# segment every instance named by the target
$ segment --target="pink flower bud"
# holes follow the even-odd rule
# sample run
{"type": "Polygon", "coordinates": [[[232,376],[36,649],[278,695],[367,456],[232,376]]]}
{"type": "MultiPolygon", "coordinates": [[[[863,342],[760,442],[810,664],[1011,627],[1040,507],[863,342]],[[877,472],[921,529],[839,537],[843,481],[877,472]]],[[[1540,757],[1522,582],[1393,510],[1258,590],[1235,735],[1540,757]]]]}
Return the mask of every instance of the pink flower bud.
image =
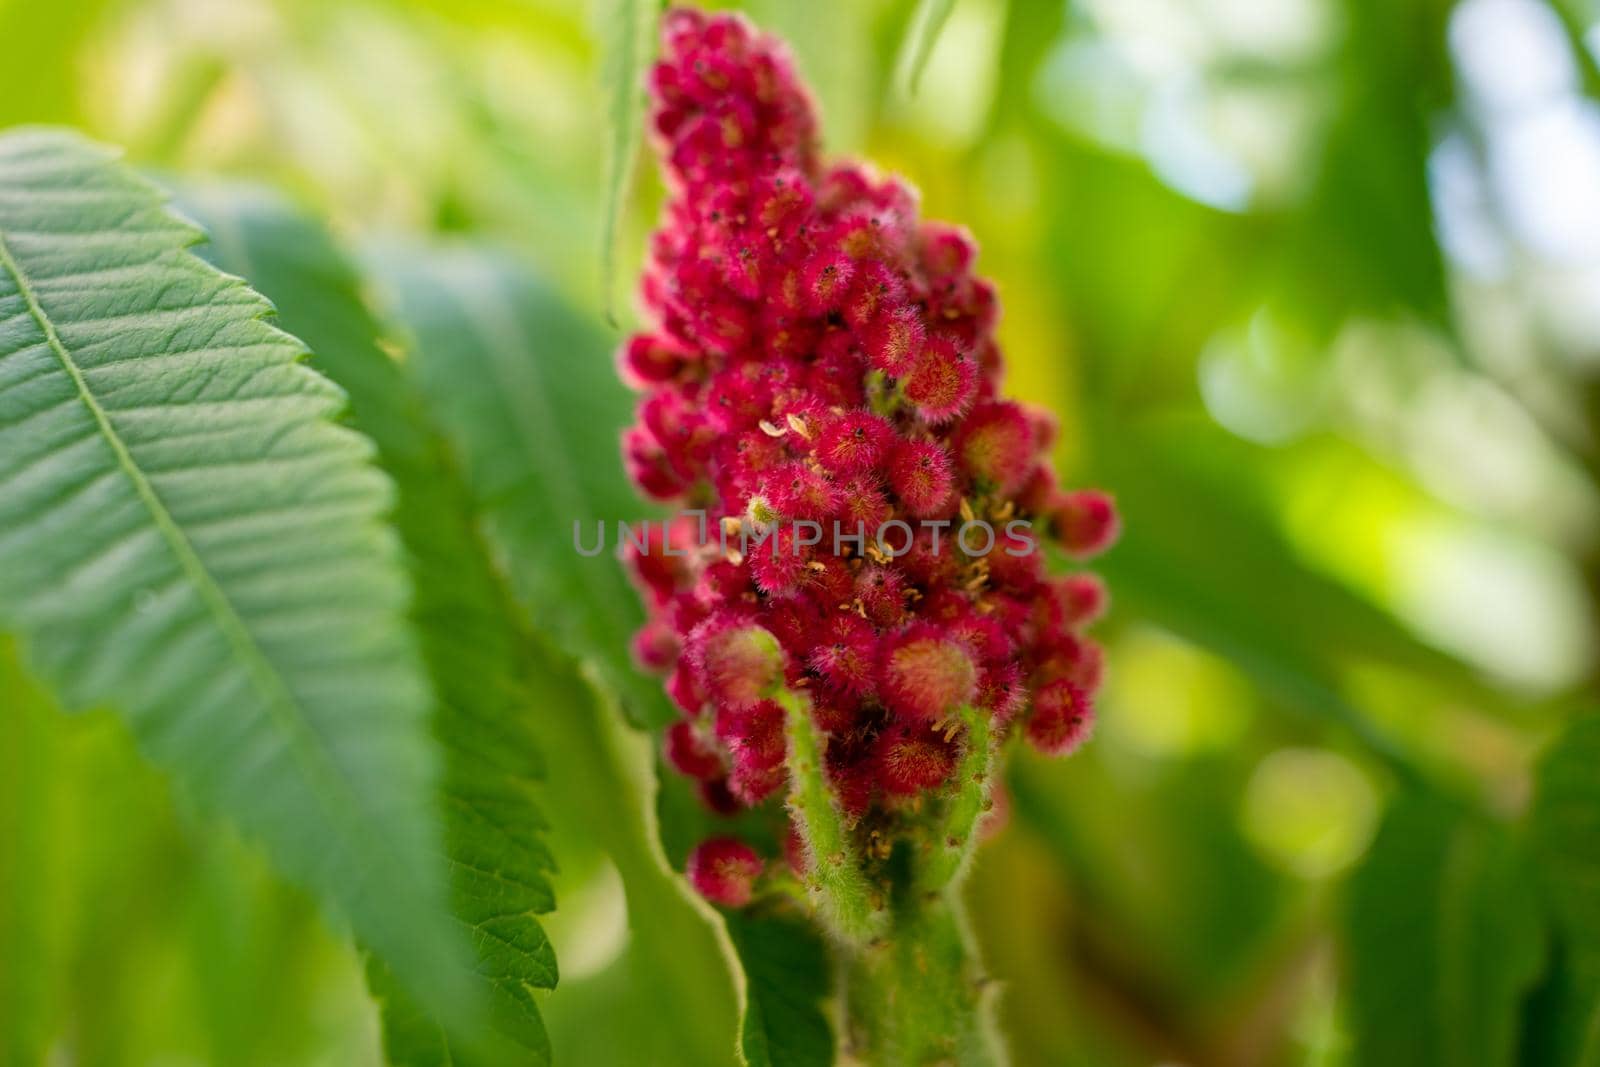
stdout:
{"type": "Polygon", "coordinates": [[[690,854],[687,865],[687,876],[696,890],[712,903],[731,908],[742,908],[751,902],[755,882],[762,872],[763,864],[757,853],[747,845],[733,838],[713,838],[698,845],[690,854]]]}
{"type": "Polygon", "coordinates": [[[1002,495],[1010,495],[1023,485],[1032,473],[1035,444],[1033,428],[1019,405],[1008,402],[994,402],[982,405],[973,411],[959,427],[955,449],[962,467],[979,485],[990,487],[1002,495]]]}
{"type": "Polygon", "coordinates": [[[823,314],[837,309],[844,303],[855,273],[855,260],[839,252],[822,252],[812,257],[805,266],[802,277],[805,309],[814,314],[823,314]]]}
{"type": "Polygon", "coordinates": [[[822,427],[813,455],[833,475],[840,477],[858,474],[876,467],[884,458],[896,440],[893,426],[883,417],[864,411],[849,411],[829,418],[822,427]]]}
{"type": "MultiPolygon", "coordinates": [[[[893,517],[893,512],[876,475],[859,475],[843,483],[840,490],[840,503],[835,518],[839,524],[840,538],[852,537],[858,533],[871,540],[883,524],[893,517]]],[[[830,547],[833,532],[831,525],[827,530],[830,547]]]]}
{"type": "Polygon", "coordinates": [[[939,786],[948,778],[954,769],[958,754],[953,745],[945,740],[943,735],[929,726],[898,723],[891,726],[880,735],[874,750],[874,762],[881,785],[891,795],[909,796],[939,786]]]}
{"type": "Polygon", "coordinates": [[[889,628],[898,625],[905,614],[908,589],[903,573],[890,565],[872,563],[861,568],[856,577],[855,594],[865,618],[881,627],[889,628]]]}
{"type": "Polygon", "coordinates": [[[714,746],[702,738],[690,722],[681,720],[669,726],[664,736],[664,756],[668,763],[677,771],[689,777],[704,781],[722,778],[725,769],[721,758],[714,746]]]}
{"type": "Polygon", "coordinates": [[[672,500],[682,495],[687,489],[687,484],[674,470],[666,451],[648,430],[641,426],[628,429],[623,435],[623,453],[625,466],[632,481],[645,493],[658,500],[672,500]]]}
{"type": "Polygon", "coordinates": [[[1068,552],[1079,558],[1095,555],[1109,548],[1120,532],[1120,524],[1114,504],[1109,495],[1097,490],[1080,490],[1061,495],[1056,501],[1051,517],[1058,540],[1068,552]]]}
{"type": "Polygon", "coordinates": [[[910,376],[905,381],[905,393],[923,420],[934,425],[945,423],[962,413],[972,402],[977,386],[977,368],[973,361],[961,354],[950,341],[940,338],[929,341],[923,349],[910,376]]]}
{"type": "Polygon", "coordinates": [[[969,650],[959,642],[936,635],[934,629],[918,627],[902,635],[889,645],[881,667],[879,691],[886,706],[894,713],[909,720],[936,722],[973,700],[977,685],[977,669],[969,650]]]}
{"type": "Polygon", "coordinates": [[[751,707],[768,697],[775,688],[783,683],[785,656],[776,638],[762,627],[725,618],[714,618],[698,625],[690,636],[688,650],[700,685],[714,704],[723,709],[740,710],[751,707]]]}
{"type": "Polygon", "coordinates": [[[1095,574],[1081,573],[1054,580],[1051,584],[1056,598],[1060,605],[1065,625],[1075,628],[1081,628],[1098,620],[1105,612],[1109,599],[1104,583],[1095,574]]]}
{"type": "Polygon", "coordinates": [[[980,678],[976,702],[979,706],[989,710],[995,721],[1002,724],[1009,722],[1026,706],[1028,694],[1020,664],[1011,661],[986,668],[980,678]]]}
{"type": "Polygon", "coordinates": [[[676,631],[662,619],[651,619],[642,626],[635,636],[633,642],[634,659],[643,669],[655,673],[664,673],[676,665],[681,645],[676,631]]]}
{"type": "Polygon", "coordinates": [[[1068,755],[1082,745],[1092,732],[1094,717],[1092,705],[1083,690],[1069,680],[1061,679],[1044,686],[1034,696],[1033,707],[1026,726],[1026,736],[1036,749],[1048,755],[1068,755]]]}
{"type": "Polygon", "coordinates": [[[860,698],[869,695],[874,687],[877,668],[877,638],[875,628],[863,618],[848,613],[836,613],[827,618],[815,636],[815,644],[810,653],[809,663],[821,676],[831,690],[848,697],[860,698]]]}
{"type": "Polygon", "coordinates": [[[908,513],[916,518],[934,518],[948,513],[952,505],[954,479],[949,454],[939,445],[931,441],[906,441],[897,446],[890,459],[889,480],[891,487],[908,513]]]}
{"type": "Polygon", "coordinates": [[[806,578],[811,555],[808,548],[799,544],[800,534],[795,526],[784,522],[758,543],[752,543],[750,551],[750,563],[756,584],[761,591],[773,597],[786,597],[798,590],[806,578]]]}
{"type": "Polygon", "coordinates": [[[924,271],[932,278],[946,278],[964,274],[970,269],[976,257],[977,246],[969,231],[962,227],[940,222],[924,222],[918,231],[918,245],[924,271]]]}
{"type": "Polygon", "coordinates": [[[649,384],[668,381],[676,376],[688,360],[687,354],[675,344],[660,336],[649,334],[638,334],[631,338],[620,352],[619,365],[630,384],[641,387],[649,384]]]}
{"type": "Polygon", "coordinates": [[[925,328],[913,307],[907,306],[881,308],[864,332],[864,347],[872,366],[894,377],[903,376],[912,370],[921,351],[925,338],[925,328]]]}
{"type": "Polygon", "coordinates": [[[838,503],[837,489],[826,475],[809,467],[803,461],[792,461],[774,468],[762,478],[760,493],[768,500],[780,515],[790,519],[801,518],[818,519],[832,515],[838,503]]]}
{"type": "Polygon", "coordinates": [[[895,269],[881,262],[868,262],[859,265],[851,288],[844,303],[843,312],[847,323],[856,330],[865,330],[883,309],[902,306],[906,293],[904,279],[895,269]]]}

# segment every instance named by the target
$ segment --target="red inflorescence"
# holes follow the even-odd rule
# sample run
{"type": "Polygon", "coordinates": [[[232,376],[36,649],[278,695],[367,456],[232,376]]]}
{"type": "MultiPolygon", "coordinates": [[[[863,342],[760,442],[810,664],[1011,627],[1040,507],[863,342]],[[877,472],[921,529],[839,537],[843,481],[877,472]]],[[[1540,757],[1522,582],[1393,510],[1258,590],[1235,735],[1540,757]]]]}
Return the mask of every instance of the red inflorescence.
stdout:
{"type": "MultiPolygon", "coordinates": [[[[826,745],[827,776],[844,810],[856,817],[945,784],[964,744],[953,713],[974,703],[1048,753],[1071,751],[1089,732],[1102,655],[1081,630],[1103,610],[1106,591],[1091,575],[1048,576],[1038,549],[1045,536],[1078,559],[1104,549],[1116,535],[1118,517],[1105,493],[1061,490],[1045,457],[1056,435],[1052,416],[1001,398],[995,289],[972,272],[977,247],[964,229],[918,219],[915,191],[856,162],[827,163],[817,151],[815,112],[783,46],[738,17],[674,10],[663,19],[663,53],[652,74],[653,126],[672,194],[652,243],[641,294],[653,328],[629,339],[618,356],[623,375],[644,394],[622,449],[632,479],[647,496],[705,509],[710,537],[698,541],[688,519],[657,532],[630,558],[652,616],[634,644],[642,665],[662,673],[685,718],[666,733],[667,761],[699,782],[708,805],[721,812],[766,802],[785,782],[783,711],[772,699],[783,686],[806,692],[826,745]],[[767,537],[746,550],[716,535],[729,529],[767,537]],[[986,523],[996,538],[963,535],[971,521],[986,523]]],[[[690,862],[693,882],[714,901],[742,904],[762,863],[746,846],[722,839],[702,845],[690,862]]]]}

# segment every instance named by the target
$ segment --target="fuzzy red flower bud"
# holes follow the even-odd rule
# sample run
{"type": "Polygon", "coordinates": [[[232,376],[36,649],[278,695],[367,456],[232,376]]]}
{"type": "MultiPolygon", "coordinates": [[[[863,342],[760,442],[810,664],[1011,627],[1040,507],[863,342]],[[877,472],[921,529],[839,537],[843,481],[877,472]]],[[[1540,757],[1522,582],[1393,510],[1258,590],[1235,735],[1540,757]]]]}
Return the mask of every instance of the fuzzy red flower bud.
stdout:
{"type": "Polygon", "coordinates": [[[699,682],[711,700],[720,707],[738,711],[753,706],[766,698],[774,687],[782,683],[785,658],[777,639],[768,631],[757,625],[729,623],[719,619],[712,619],[698,625],[690,637],[689,649],[699,682]]]}
{"type": "Polygon", "coordinates": [[[826,475],[809,467],[803,461],[793,461],[779,466],[768,472],[761,480],[761,493],[771,504],[778,514],[787,518],[818,518],[832,514],[838,502],[837,491],[833,483],[826,475]]]}
{"type": "Polygon", "coordinates": [[[902,636],[889,647],[882,664],[879,691],[889,710],[910,720],[939,721],[973,699],[977,685],[977,669],[969,649],[960,642],[939,636],[933,630],[918,628],[902,636]]]}
{"type": "Polygon", "coordinates": [[[632,384],[639,385],[669,381],[682,369],[688,357],[682,349],[668,340],[648,334],[639,334],[624,345],[620,355],[619,363],[625,375],[632,384]]]}
{"type": "Polygon", "coordinates": [[[894,427],[887,419],[866,411],[848,411],[827,419],[815,446],[814,456],[835,476],[850,476],[874,468],[881,462],[896,440],[894,427]]]}
{"type": "Polygon", "coordinates": [[[891,566],[882,564],[870,564],[861,568],[857,576],[854,590],[863,616],[881,628],[888,628],[898,625],[905,613],[908,588],[903,572],[891,566]]]}
{"type": "Polygon", "coordinates": [[[686,872],[689,880],[699,893],[712,903],[731,908],[741,908],[749,904],[753,896],[754,885],[764,866],[759,856],[750,846],[734,838],[713,838],[698,845],[689,855],[686,872]]]}
{"type": "Polygon", "coordinates": [[[959,352],[952,342],[941,338],[929,342],[918,357],[915,366],[905,384],[905,393],[923,420],[931,424],[942,424],[962,413],[971,403],[977,391],[978,370],[974,362],[959,352]]]}
{"type": "Polygon", "coordinates": [[[681,646],[677,633],[663,619],[653,619],[646,623],[635,636],[633,643],[634,658],[642,668],[655,673],[663,673],[669,670],[676,664],[681,646]]]}
{"type": "Polygon", "coordinates": [[[664,736],[664,756],[668,763],[677,771],[689,777],[705,781],[721,778],[725,769],[715,747],[700,736],[691,723],[681,720],[669,726],[664,736]]]}
{"type": "Polygon", "coordinates": [[[901,444],[892,455],[888,472],[891,487],[910,515],[920,518],[936,517],[949,512],[955,483],[949,455],[944,448],[932,441],[908,441],[901,444]]]}
{"type": "Polygon", "coordinates": [[[1092,704],[1084,691],[1070,680],[1061,679],[1044,686],[1034,697],[1032,711],[1027,722],[1026,735],[1035,748],[1048,755],[1068,755],[1082,745],[1092,732],[1094,717],[1092,704]]]}
{"type": "Polygon", "coordinates": [[[1095,575],[1082,572],[1052,581],[1053,591],[1060,606],[1065,625],[1075,628],[1086,626],[1098,620],[1106,610],[1109,598],[1104,583],[1095,575]]]}
{"type": "Polygon", "coordinates": [[[863,618],[847,613],[837,613],[828,617],[816,634],[816,644],[809,654],[809,663],[833,691],[852,697],[864,697],[873,691],[877,666],[877,638],[875,628],[863,618]]]}
{"type": "Polygon", "coordinates": [[[1080,558],[1095,555],[1110,547],[1120,532],[1120,525],[1113,501],[1108,494],[1095,490],[1081,490],[1063,494],[1056,500],[1051,517],[1058,540],[1069,553],[1080,558]]]}
{"type": "Polygon", "coordinates": [[[894,377],[904,376],[913,369],[922,349],[926,333],[924,325],[914,309],[909,306],[881,308],[865,329],[863,341],[872,366],[894,377]]]}
{"type": "Polygon", "coordinates": [[[1001,494],[1011,494],[1021,487],[1031,474],[1032,461],[1036,451],[1033,429],[1022,408],[1006,401],[984,404],[972,412],[958,431],[956,450],[963,469],[979,483],[1001,494]]]}
{"type": "Polygon", "coordinates": [[[954,769],[958,753],[944,735],[928,726],[897,723],[880,735],[874,749],[874,761],[883,789],[892,795],[909,796],[936,787],[946,780],[954,769]]]}

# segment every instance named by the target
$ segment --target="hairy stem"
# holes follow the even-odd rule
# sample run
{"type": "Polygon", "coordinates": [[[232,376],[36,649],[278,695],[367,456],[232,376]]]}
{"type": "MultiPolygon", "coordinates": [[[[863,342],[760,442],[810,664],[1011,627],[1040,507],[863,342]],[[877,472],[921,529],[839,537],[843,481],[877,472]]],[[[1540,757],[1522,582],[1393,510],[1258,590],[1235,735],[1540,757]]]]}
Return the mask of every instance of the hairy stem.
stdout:
{"type": "Polygon", "coordinates": [[[851,1052],[863,1062],[880,1067],[923,1067],[934,1064],[959,1064],[965,1067],[996,1067],[1006,1062],[992,1025],[989,986],[982,974],[958,895],[950,892],[928,895],[912,893],[896,904],[891,936],[857,954],[844,964],[843,982],[847,1020],[847,1041],[851,1052]]]}
{"type": "Polygon", "coordinates": [[[841,940],[852,946],[861,946],[882,932],[887,922],[880,894],[875,894],[865,875],[846,822],[828,784],[822,757],[822,738],[810,715],[807,696],[782,687],[774,697],[785,710],[791,790],[788,805],[805,843],[809,861],[804,883],[817,909],[841,940]]]}
{"type": "Polygon", "coordinates": [[[988,989],[966,921],[960,892],[975,848],[979,821],[991,805],[992,780],[997,766],[997,740],[988,712],[968,705],[958,711],[968,737],[942,810],[928,825],[929,840],[921,847],[901,848],[887,866],[892,925],[887,938],[858,950],[842,965],[848,1043],[863,1062],[890,1067],[922,1067],[929,1064],[998,1065],[1006,1061],[991,1021],[988,989]]]}
{"type": "Polygon", "coordinates": [[[992,776],[996,763],[997,738],[992,728],[990,713],[980,708],[965,705],[958,713],[967,731],[966,750],[957,766],[943,819],[930,845],[931,853],[916,872],[916,887],[926,892],[938,892],[962,880],[976,846],[979,819],[992,807],[992,776]]]}

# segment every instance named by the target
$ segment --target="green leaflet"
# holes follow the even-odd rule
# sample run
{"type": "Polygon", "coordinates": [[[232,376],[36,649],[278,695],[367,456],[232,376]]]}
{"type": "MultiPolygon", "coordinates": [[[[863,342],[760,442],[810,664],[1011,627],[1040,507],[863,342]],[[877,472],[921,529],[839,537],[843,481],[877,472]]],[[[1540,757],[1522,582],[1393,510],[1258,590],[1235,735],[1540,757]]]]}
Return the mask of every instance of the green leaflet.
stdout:
{"type": "Polygon", "coordinates": [[[341,390],[299,363],[305,347],[261,320],[270,307],[260,296],[187,252],[199,234],[167,211],[159,193],[91,144],[66,133],[26,131],[0,138],[0,627],[18,632],[35,668],[70,708],[110,703],[128,717],[145,750],[205,806],[230,816],[267,844],[278,866],[337,906],[410,987],[455,1013],[467,1004],[457,965],[463,947],[446,914],[436,821],[430,808],[436,766],[426,730],[428,695],[404,616],[409,593],[393,536],[383,523],[393,486],[372,464],[370,443],[332,421],[345,402],[341,390]]]}
{"type": "Polygon", "coordinates": [[[900,81],[909,95],[917,91],[921,76],[941,32],[955,6],[955,0],[920,0],[913,15],[902,49],[900,67],[900,81]]]}
{"type": "Polygon", "coordinates": [[[741,1048],[749,1067],[823,1067],[834,1062],[835,1042],[823,1003],[831,992],[831,964],[825,942],[811,924],[802,918],[773,911],[729,912],[725,921],[746,973],[746,1008],[740,1031],[741,1048]]]}
{"type": "Polygon", "coordinates": [[[661,6],[660,0],[612,0],[605,21],[605,60],[604,77],[609,105],[610,138],[608,142],[603,224],[601,239],[601,277],[605,304],[610,312],[618,238],[643,125],[643,80],[654,53],[655,32],[661,6]]]}
{"type": "Polygon", "coordinates": [[[445,432],[463,459],[473,497],[521,612],[534,630],[579,656],[601,684],[593,689],[568,673],[551,673],[540,697],[540,736],[552,754],[548,788],[551,810],[561,814],[604,849],[624,881],[631,934],[622,964],[627,985],[617,1030],[650,1025],[653,1063],[699,1067],[732,1061],[735,1036],[728,966],[705,904],[692,899],[684,881],[666,868],[647,801],[650,741],[623,728],[612,699],[619,691],[635,722],[662,723],[673,715],[658,681],[636,674],[628,660],[629,638],[642,617],[638,598],[612,554],[615,519],[638,515],[642,507],[624,478],[616,439],[629,407],[603,340],[525,269],[504,255],[462,247],[423,254],[392,247],[372,259],[374,273],[392,298],[390,309],[412,340],[408,363],[445,432]],[[573,548],[573,521],[582,520],[590,546],[595,518],[607,522],[607,553],[584,559],[573,548]]]}
{"type": "Polygon", "coordinates": [[[618,545],[616,522],[637,518],[645,510],[623,477],[618,439],[630,409],[626,393],[615,374],[607,340],[569,309],[545,286],[505,256],[464,250],[428,252],[427,262],[391,252],[374,266],[415,343],[411,361],[420,387],[458,448],[496,543],[512,556],[507,568],[514,591],[540,632],[547,633],[566,651],[594,665],[634,722],[656,726],[673,717],[658,681],[641,675],[630,662],[629,640],[643,619],[639,599],[612,550],[618,545]],[[595,544],[597,522],[604,524],[605,552],[587,559],[576,550],[575,528],[587,548],[595,544]]]}
{"type": "Polygon", "coordinates": [[[1535,1016],[1527,1031],[1534,1048],[1524,1057],[1527,1062],[1594,1067],[1600,1063],[1600,895],[1600,781],[1595,772],[1600,763],[1600,718],[1590,717],[1574,723],[1549,750],[1538,767],[1535,799],[1530,816],[1532,847],[1554,919],[1558,943],[1558,966],[1535,1006],[1535,1016]]]}
{"type": "Polygon", "coordinates": [[[1363,865],[1353,876],[1343,922],[1349,986],[1348,1019],[1354,1042],[1352,1062],[1373,1067],[1426,1064],[1470,1067],[1513,1064],[1520,1006],[1545,957],[1535,895],[1524,873],[1520,850],[1508,832],[1425,792],[1406,792],[1397,797],[1363,865]]]}
{"type": "Polygon", "coordinates": [[[24,1065],[43,1061],[54,1020],[60,955],[51,901],[61,896],[59,849],[52,853],[51,840],[56,816],[53,783],[57,770],[57,742],[47,717],[57,714],[20,669],[11,642],[0,637],[0,784],[0,959],[6,962],[0,969],[0,1063],[24,1065]]]}
{"type": "MultiPolygon", "coordinates": [[[[417,594],[413,615],[439,700],[433,728],[444,752],[443,808],[454,914],[469,930],[477,955],[477,971],[494,997],[496,1026],[517,1048],[523,1062],[549,1062],[550,1049],[533,991],[556,986],[556,958],[537,917],[555,906],[547,876],[554,864],[542,840],[544,822],[534,798],[535,782],[543,776],[525,670],[532,666],[480,537],[461,477],[401,367],[378,347],[379,326],[361,301],[355,271],[321,226],[265,192],[238,189],[197,191],[183,199],[213,237],[205,253],[225,269],[248,275],[275,302],[284,323],[315,349],[313,364],[349,391],[353,424],[371,436],[399,491],[397,525],[411,562],[417,594]]],[[[395,1064],[459,1063],[474,1041],[448,1035],[380,971],[372,978],[384,1001],[386,1051],[395,1064]]]]}

